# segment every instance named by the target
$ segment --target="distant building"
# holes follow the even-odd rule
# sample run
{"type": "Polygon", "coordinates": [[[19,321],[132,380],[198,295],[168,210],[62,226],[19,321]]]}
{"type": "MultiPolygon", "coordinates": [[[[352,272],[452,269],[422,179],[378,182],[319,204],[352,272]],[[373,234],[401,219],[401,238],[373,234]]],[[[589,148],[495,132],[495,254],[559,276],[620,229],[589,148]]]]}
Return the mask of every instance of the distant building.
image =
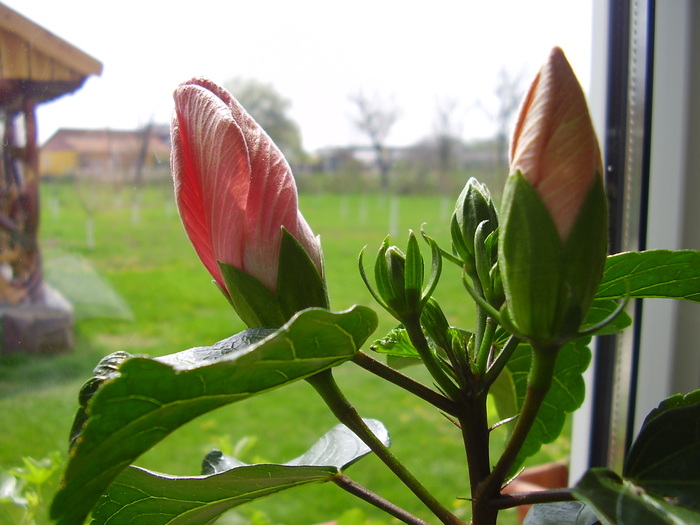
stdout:
{"type": "Polygon", "coordinates": [[[169,127],[153,125],[139,130],[120,130],[60,129],[41,147],[40,173],[44,177],[70,177],[93,178],[107,181],[132,179],[139,177],[150,179],[169,175],[170,142],[169,127]]]}

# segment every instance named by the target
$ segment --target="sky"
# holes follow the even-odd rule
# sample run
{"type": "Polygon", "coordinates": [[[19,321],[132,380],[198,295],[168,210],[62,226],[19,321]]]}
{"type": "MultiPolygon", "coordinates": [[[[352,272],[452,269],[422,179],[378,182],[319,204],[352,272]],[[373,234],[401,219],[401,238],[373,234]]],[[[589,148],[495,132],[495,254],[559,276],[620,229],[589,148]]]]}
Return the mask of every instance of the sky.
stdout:
{"type": "Polygon", "coordinates": [[[330,146],[368,143],[351,120],[357,113],[349,97],[359,92],[388,101],[398,107],[400,115],[387,141],[394,146],[410,145],[433,134],[437,105],[448,100],[456,102],[455,118],[465,140],[490,137],[494,132],[495,91],[500,71],[504,69],[513,77],[522,76],[524,90],[554,46],[562,47],[586,91],[590,80],[591,28],[592,0],[401,0],[191,0],[123,0],[114,3],[91,0],[7,0],[5,4],[103,63],[103,75],[89,78],[81,90],[39,107],[39,139],[43,144],[59,127],[133,129],[150,123],[169,123],[173,108],[172,93],[179,83],[200,75],[222,84],[235,77],[254,78],[270,84],[292,103],[289,115],[300,126],[304,148],[311,151],[330,146]]]}

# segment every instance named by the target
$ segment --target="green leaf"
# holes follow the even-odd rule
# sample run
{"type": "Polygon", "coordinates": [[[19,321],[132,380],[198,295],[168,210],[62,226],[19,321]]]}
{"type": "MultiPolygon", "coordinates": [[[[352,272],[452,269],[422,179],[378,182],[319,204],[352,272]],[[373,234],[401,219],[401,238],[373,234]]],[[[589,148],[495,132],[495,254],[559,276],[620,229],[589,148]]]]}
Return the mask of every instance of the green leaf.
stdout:
{"type": "MultiPolygon", "coordinates": [[[[585,397],[585,387],[583,375],[590,362],[591,354],[589,347],[590,337],[585,337],[565,344],[560,350],[555,367],[554,378],[533,426],[511,470],[511,474],[516,474],[527,458],[538,452],[542,445],[553,442],[561,433],[567,415],[580,407],[585,397]]],[[[527,382],[531,360],[531,350],[529,345],[523,343],[515,351],[503,373],[510,373],[516,390],[519,410],[522,406],[527,387],[527,382]]]]}
{"type": "MultiPolygon", "coordinates": [[[[177,477],[160,474],[136,467],[128,467],[117,479],[101,499],[93,514],[93,525],[104,525],[108,523],[147,523],[151,525],[205,525],[211,523],[226,511],[249,501],[304,484],[328,481],[337,473],[370,452],[368,447],[344,425],[336,425],[304,454],[282,465],[270,464],[247,465],[229,457],[210,453],[205,461],[207,475],[192,477],[177,477]]],[[[377,420],[365,420],[372,431],[388,446],[390,441],[386,428],[377,420]]]]}
{"type": "Polygon", "coordinates": [[[603,468],[596,468],[588,471],[573,489],[575,496],[589,505],[607,525],[677,525],[696,524],[700,523],[700,514],[689,509],[679,506],[650,494],[642,487],[628,480],[623,479],[611,471],[603,468]]]}
{"type": "Polygon", "coordinates": [[[209,347],[199,347],[161,358],[133,357],[124,359],[109,377],[104,377],[90,396],[82,396],[86,404],[83,421],[74,433],[75,441],[62,486],[54,499],[50,514],[61,525],[81,523],[99,497],[120,472],[136,458],[181,425],[209,411],[309,376],[351,359],[376,327],[376,314],[368,308],[357,306],[345,312],[335,313],[320,309],[310,309],[299,313],[281,328],[259,341],[250,344],[247,331],[209,347]]]}
{"type": "Polygon", "coordinates": [[[522,400],[518,398],[518,393],[513,378],[512,372],[506,368],[503,372],[500,373],[489,389],[488,393],[494,403],[495,408],[500,419],[505,420],[514,416],[519,413],[522,400]]]}
{"type": "Polygon", "coordinates": [[[679,394],[666,399],[646,418],[634,443],[625,461],[623,475],[637,483],[656,496],[700,512],[700,389],[684,396],[679,394]]]}
{"type": "Polygon", "coordinates": [[[92,525],[112,523],[135,523],[146,525],[187,525],[210,524],[226,511],[241,504],[294,487],[316,482],[328,481],[338,470],[334,467],[267,465],[256,465],[229,470],[218,475],[191,477],[175,477],[157,473],[133,466],[126,468],[98,504],[93,515],[92,525]]]}
{"type": "Polygon", "coordinates": [[[596,296],[597,299],[641,298],[663,298],[684,299],[700,303],[700,251],[686,250],[681,251],[652,250],[641,252],[628,252],[612,255],[607,258],[605,271],[596,296]]]}
{"type": "Polygon", "coordinates": [[[608,524],[615,525],[652,524],[700,524],[700,409],[700,390],[684,395],[675,395],[665,400],[648,415],[625,461],[623,479],[607,469],[591,469],[573,489],[577,497],[591,505],[608,524]]]}
{"type": "Polygon", "coordinates": [[[316,307],[329,308],[329,301],[325,281],[306,251],[296,238],[283,228],[280,251],[280,261],[277,279],[277,299],[283,314],[289,318],[297,312],[307,308],[316,307]]]}
{"type": "Polygon", "coordinates": [[[568,502],[558,502],[554,503],[533,505],[527,514],[525,519],[522,525],[595,525],[599,522],[597,516],[592,512],[588,506],[580,502],[574,501],[568,502]]]}
{"type": "Polygon", "coordinates": [[[370,345],[370,349],[378,353],[386,354],[391,356],[400,357],[407,357],[420,359],[420,356],[412,344],[405,328],[401,325],[388,333],[380,339],[376,340],[370,345]]]}
{"type": "MultiPolygon", "coordinates": [[[[593,303],[586,317],[579,330],[586,330],[608,319],[619,308],[619,304],[615,300],[609,299],[596,299],[593,303]]],[[[620,333],[625,329],[631,325],[631,318],[625,311],[621,311],[609,322],[595,332],[595,335],[604,335],[620,333]]]]}
{"type": "MultiPolygon", "coordinates": [[[[300,456],[283,464],[290,466],[306,465],[311,466],[331,466],[340,470],[344,470],[358,460],[371,452],[368,446],[357,437],[349,428],[342,424],[338,424],[321,437],[309,450],[300,456]]],[[[230,456],[224,455],[217,451],[212,451],[206,457],[203,463],[203,474],[207,475],[220,473],[230,469],[249,465],[230,456]]],[[[372,419],[363,419],[371,431],[388,447],[391,443],[387,428],[379,421],[372,419]]]]}

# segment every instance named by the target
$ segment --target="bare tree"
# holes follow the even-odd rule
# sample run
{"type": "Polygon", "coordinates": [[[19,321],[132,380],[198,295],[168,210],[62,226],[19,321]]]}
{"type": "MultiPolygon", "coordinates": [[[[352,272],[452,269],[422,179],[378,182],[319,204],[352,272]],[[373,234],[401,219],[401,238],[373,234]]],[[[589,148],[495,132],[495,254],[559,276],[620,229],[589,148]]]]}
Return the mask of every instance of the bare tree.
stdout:
{"type": "Polygon", "coordinates": [[[386,151],[386,141],[400,114],[399,110],[393,101],[383,100],[380,96],[368,97],[364,92],[360,91],[349,97],[357,108],[358,116],[354,119],[354,123],[359,130],[368,137],[375,152],[377,165],[380,175],[381,188],[387,190],[389,185],[388,176],[391,166],[386,151]]]}
{"type": "Polygon", "coordinates": [[[523,83],[525,77],[523,70],[513,76],[506,68],[502,68],[499,72],[494,94],[497,100],[497,107],[495,111],[489,111],[481,103],[480,105],[486,113],[494,122],[496,126],[496,141],[498,168],[500,172],[508,163],[508,139],[514,119],[524,92],[523,83]]]}
{"type": "Polygon", "coordinates": [[[134,185],[134,199],[132,203],[132,224],[137,227],[140,223],[141,209],[141,199],[143,190],[144,178],[144,171],[147,161],[153,126],[152,120],[140,131],[139,150],[135,162],[134,185]]]}
{"type": "Polygon", "coordinates": [[[458,101],[453,98],[444,98],[436,100],[436,111],[434,125],[433,124],[436,147],[438,169],[439,185],[441,189],[445,190],[447,185],[447,180],[450,172],[455,169],[455,150],[458,143],[462,126],[455,115],[459,106],[458,101]]]}

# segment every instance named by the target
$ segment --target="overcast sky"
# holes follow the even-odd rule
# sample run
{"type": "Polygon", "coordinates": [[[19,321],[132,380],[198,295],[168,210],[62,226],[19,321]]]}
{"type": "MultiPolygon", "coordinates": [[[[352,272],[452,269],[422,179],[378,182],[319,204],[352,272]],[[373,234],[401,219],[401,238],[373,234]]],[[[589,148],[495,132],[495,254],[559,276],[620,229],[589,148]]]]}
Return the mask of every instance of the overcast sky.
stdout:
{"type": "Polygon", "coordinates": [[[193,76],[206,76],[221,84],[234,77],[254,78],[270,83],[292,102],[291,115],[301,127],[304,146],[308,151],[326,146],[365,142],[352,123],[353,107],[348,97],[359,90],[393,100],[402,112],[388,141],[395,145],[407,145],[432,134],[437,102],[449,98],[459,102],[458,114],[464,138],[487,137],[495,132],[487,111],[496,109],[494,92],[500,69],[505,68],[514,76],[522,72],[528,83],[555,44],[563,48],[586,91],[590,79],[591,0],[441,0],[419,1],[355,0],[351,1],[317,0],[128,0],[106,2],[91,0],[7,0],[6,5],[104,63],[103,75],[90,78],[79,92],[42,106],[39,112],[40,141],[44,142],[58,127],[132,129],[150,122],[170,122],[173,88],[193,76]]]}

